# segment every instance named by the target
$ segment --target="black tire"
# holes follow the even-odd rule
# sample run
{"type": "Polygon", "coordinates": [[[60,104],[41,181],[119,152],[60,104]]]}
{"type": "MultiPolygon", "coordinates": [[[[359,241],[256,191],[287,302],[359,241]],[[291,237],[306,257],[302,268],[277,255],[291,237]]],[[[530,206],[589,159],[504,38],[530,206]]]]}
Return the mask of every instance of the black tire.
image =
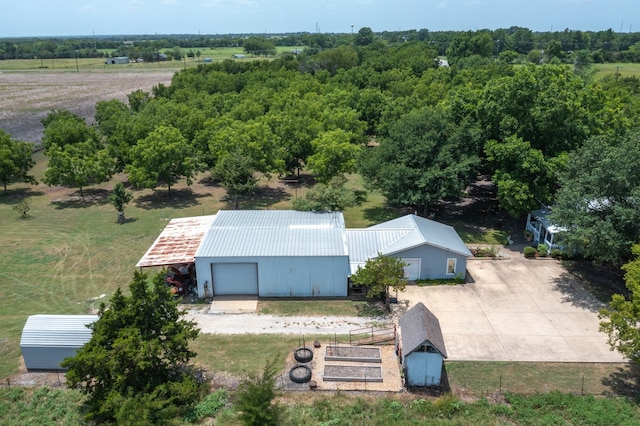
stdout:
{"type": "Polygon", "coordinates": [[[289,375],[292,382],[297,383],[306,383],[310,381],[312,373],[310,368],[305,365],[297,365],[290,369],[289,375]]]}
{"type": "Polygon", "coordinates": [[[313,351],[308,348],[303,347],[296,349],[294,352],[294,357],[298,362],[302,363],[306,363],[310,362],[313,358],[313,351]]]}

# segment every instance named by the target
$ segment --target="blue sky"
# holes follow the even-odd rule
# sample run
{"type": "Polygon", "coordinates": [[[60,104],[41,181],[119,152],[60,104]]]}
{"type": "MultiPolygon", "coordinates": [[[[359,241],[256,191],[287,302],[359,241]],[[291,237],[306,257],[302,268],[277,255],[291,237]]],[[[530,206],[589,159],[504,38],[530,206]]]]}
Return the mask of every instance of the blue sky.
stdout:
{"type": "Polygon", "coordinates": [[[617,32],[640,31],[640,0],[634,0],[205,0],[0,0],[0,37],[135,34],[205,34],[303,32],[350,32],[352,24],[355,32],[362,27],[369,27],[376,32],[426,28],[433,31],[446,30],[468,30],[506,28],[513,26],[527,27],[535,31],[557,31],[565,29],[598,31],[610,28],[617,32]]]}

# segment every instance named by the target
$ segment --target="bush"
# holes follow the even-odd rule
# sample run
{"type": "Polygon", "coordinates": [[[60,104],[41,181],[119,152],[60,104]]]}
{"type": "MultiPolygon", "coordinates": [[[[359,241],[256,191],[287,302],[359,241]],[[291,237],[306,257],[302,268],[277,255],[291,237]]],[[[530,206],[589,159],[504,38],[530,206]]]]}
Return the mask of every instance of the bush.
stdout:
{"type": "Polygon", "coordinates": [[[537,251],[534,247],[528,246],[524,248],[524,257],[527,258],[533,258],[536,256],[537,252],[537,251]]]}
{"type": "Polygon", "coordinates": [[[548,253],[548,247],[544,244],[539,244],[537,248],[537,249],[539,256],[544,257],[546,257],[548,253]]]}
{"type": "Polygon", "coordinates": [[[550,254],[552,258],[557,259],[561,258],[562,256],[562,251],[558,249],[552,249],[550,254]]]}
{"type": "Polygon", "coordinates": [[[206,396],[203,401],[194,406],[187,414],[184,419],[189,422],[194,423],[208,417],[214,417],[221,409],[225,407],[228,402],[227,392],[223,389],[220,389],[206,396]]]}
{"type": "Polygon", "coordinates": [[[261,375],[256,375],[252,376],[247,380],[240,383],[237,396],[236,409],[240,412],[239,416],[244,425],[277,425],[278,407],[271,402],[276,397],[275,382],[275,376],[277,372],[274,366],[274,362],[272,361],[267,363],[261,375]]]}

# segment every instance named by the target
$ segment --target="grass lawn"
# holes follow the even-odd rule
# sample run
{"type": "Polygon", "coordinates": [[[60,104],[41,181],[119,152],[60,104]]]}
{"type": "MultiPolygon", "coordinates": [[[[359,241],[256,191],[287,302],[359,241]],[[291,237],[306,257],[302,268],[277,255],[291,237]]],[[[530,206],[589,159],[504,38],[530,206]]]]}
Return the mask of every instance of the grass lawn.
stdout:
{"type": "Polygon", "coordinates": [[[578,394],[595,395],[616,395],[637,396],[640,392],[640,368],[631,364],[581,363],[530,363],[508,362],[472,362],[453,361],[445,363],[446,374],[450,388],[456,395],[467,394],[478,396],[509,392],[528,394],[555,391],[578,394]]]}
{"type": "MultiPolygon", "coordinates": [[[[234,54],[244,54],[243,47],[231,47],[227,48],[204,48],[182,49],[185,54],[190,50],[195,51],[200,50],[201,54],[200,58],[188,58],[178,61],[166,61],[117,65],[105,64],[106,58],[80,58],[76,58],[34,59],[13,59],[0,61],[0,71],[22,71],[26,70],[82,72],[92,71],[107,72],[115,72],[125,70],[129,72],[134,71],[146,71],[162,69],[178,69],[194,67],[203,63],[204,58],[210,58],[215,62],[231,59],[234,54]]],[[[295,50],[303,50],[305,46],[279,46],[275,48],[278,55],[295,50]]],[[[263,58],[246,55],[245,59],[237,59],[241,61],[249,61],[263,58]]],[[[170,50],[172,49],[160,49],[160,51],[170,50]]],[[[106,50],[111,53],[114,50],[106,50]]]]}
{"type": "Polygon", "coordinates": [[[605,63],[603,64],[596,64],[595,66],[596,70],[595,77],[597,80],[601,79],[606,76],[611,75],[620,74],[620,76],[625,77],[640,76],[640,63],[605,63]]]}

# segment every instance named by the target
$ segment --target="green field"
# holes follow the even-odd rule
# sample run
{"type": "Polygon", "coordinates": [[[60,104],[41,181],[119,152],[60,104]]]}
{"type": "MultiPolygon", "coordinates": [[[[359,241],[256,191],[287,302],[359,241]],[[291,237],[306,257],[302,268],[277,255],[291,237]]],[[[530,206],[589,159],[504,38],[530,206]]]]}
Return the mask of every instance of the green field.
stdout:
{"type": "MultiPolygon", "coordinates": [[[[143,71],[163,69],[174,69],[191,68],[203,63],[204,58],[210,58],[214,63],[229,59],[240,61],[247,61],[261,58],[248,55],[243,59],[232,59],[233,54],[244,54],[243,47],[231,47],[227,48],[204,48],[182,49],[185,54],[190,50],[202,52],[200,58],[186,58],[182,60],[163,61],[147,63],[133,63],[118,65],[105,64],[106,58],[77,58],[52,59],[42,59],[38,58],[30,59],[0,60],[0,72],[21,71],[78,71],[85,72],[89,71],[114,72],[125,70],[129,72],[134,71],[143,71]]],[[[280,46],[276,48],[278,55],[295,49],[302,50],[304,46],[293,47],[289,46],[280,46]]],[[[168,49],[159,49],[163,51],[168,49]]]]}
{"type": "Polygon", "coordinates": [[[607,76],[614,75],[618,74],[623,77],[634,77],[632,76],[640,77],[640,64],[636,63],[606,63],[595,65],[596,71],[595,75],[596,79],[601,79],[607,76]]]}

